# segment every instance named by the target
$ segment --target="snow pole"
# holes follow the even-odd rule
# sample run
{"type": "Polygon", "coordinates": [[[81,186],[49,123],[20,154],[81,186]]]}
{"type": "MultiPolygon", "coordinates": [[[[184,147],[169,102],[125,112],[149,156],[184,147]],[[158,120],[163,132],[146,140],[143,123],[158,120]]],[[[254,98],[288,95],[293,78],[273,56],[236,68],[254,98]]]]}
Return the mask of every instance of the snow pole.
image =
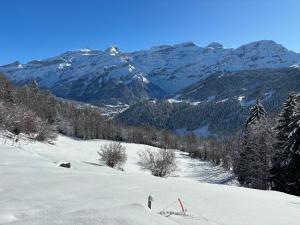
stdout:
{"type": "Polygon", "coordinates": [[[148,208],[151,209],[151,204],[153,200],[153,198],[150,194],[148,197],[148,208]]]}
{"type": "Polygon", "coordinates": [[[179,203],[181,207],[183,214],[185,214],[185,210],[182,202],[180,198],[178,198],[179,203]]]}

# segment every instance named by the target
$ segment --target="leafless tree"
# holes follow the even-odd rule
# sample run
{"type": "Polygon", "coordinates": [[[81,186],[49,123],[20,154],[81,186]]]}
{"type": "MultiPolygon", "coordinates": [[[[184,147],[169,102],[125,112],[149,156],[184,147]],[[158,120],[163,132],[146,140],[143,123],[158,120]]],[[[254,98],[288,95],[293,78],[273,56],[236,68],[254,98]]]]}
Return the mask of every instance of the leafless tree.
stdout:
{"type": "Polygon", "coordinates": [[[55,139],[57,136],[57,130],[55,125],[52,125],[48,123],[45,121],[40,120],[38,124],[37,130],[37,134],[35,139],[39,141],[46,141],[55,139]]]}
{"type": "Polygon", "coordinates": [[[114,168],[120,168],[125,164],[127,160],[126,149],[120,142],[111,142],[111,143],[103,145],[98,153],[100,157],[100,161],[104,162],[107,166],[114,168]]]}
{"type": "Polygon", "coordinates": [[[149,149],[145,149],[145,150],[138,153],[138,155],[140,159],[140,163],[143,168],[149,170],[154,176],[163,177],[170,175],[172,172],[176,171],[177,167],[175,160],[175,155],[174,151],[165,149],[153,150],[149,149]]]}

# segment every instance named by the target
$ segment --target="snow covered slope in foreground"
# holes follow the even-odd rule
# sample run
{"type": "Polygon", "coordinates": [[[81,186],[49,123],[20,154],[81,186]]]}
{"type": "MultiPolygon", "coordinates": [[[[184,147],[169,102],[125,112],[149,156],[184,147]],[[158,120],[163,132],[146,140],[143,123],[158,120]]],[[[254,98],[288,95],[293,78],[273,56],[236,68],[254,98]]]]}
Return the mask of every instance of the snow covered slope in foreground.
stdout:
{"type": "MultiPolygon", "coordinates": [[[[0,224],[53,225],[91,225],[95,224],[106,225],[196,225],[251,225],[300,225],[300,198],[276,192],[254,190],[232,186],[220,185],[203,183],[185,178],[171,177],[166,179],[154,177],[138,169],[135,156],[138,149],[145,149],[143,145],[126,144],[129,158],[124,172],[98,165],[96,150],[106,141],[77,141],[60,136],[55,145],[49,145],[38,143],[24,145],[20,148],[4,145],[0,139],[0,224]],[[188,212],[188,216],[176,215],[164,216],[157,213],[167,211],[175,214],[181,210],[177,202],[178,196],[182,199],[188,212]],[[70,161],[73,167],[71,169],[63,168],[56,166],[59,161],[70,161]],[[150,193],[154,198],[152,212],[146,208],[147,198],[150,193]]],[[[178,158],[182,166],[187,165],[187,161],[178,158]]],[[[186,172],[178,172],[179,177],[189,170],[183,170],[186,172]]]]}

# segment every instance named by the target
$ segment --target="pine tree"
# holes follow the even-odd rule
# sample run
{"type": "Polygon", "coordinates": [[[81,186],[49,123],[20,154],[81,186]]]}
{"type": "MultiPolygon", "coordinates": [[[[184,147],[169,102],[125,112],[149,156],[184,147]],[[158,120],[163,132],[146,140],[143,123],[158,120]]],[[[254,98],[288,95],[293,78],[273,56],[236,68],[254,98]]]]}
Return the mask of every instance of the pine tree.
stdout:
{"type": "Polygon", "coordinates": [[[257,99],[255,104],[250,110],[250,114],[245,124],[245,129],[243,137],[242,147],[239,154],[239,158],[235,172],[240,183],[243,186],[254,188],[265,189],[267,188],[267,182],[265,177],[269,176],[268,166],[265,164],[268,164],[269,153],[270,149],[265,146],[269,146],[267,142],[272,138],[266,138],[265,135],[269,133],[270,128],[267,127],[268,122],[265,116],[266,112],[261,102],[257,99]],[[259,177],[257,176],[258,172],[263,175],[259,177]],[[263,170],[262,172],[259,170],[263,170]],[[265,156],[268,155],[268,157],[265,156]]]}
{"type": "Polygon", "coordinates": [[[276,176],[274,178],[274,184],[273,189],[285,192],[291,194],[300,196],[300,105],[298,101],[294,112],[291,117],[291,121],[287,128],[289,132],[286,140],[284,144],[283,143],[283,148],[282,152],[280,156],[281,161],[276,166],[274,170],[276,176]]]}
{"type": "Polygon", "coordinates": [[[276,128],[277,134],[278,143],[277,144],[278,149],[283,149],[289,134],[291,132],[289,126],[293,119],[293,115],[295,111],[296,107],[296,95],[294,94],[290,94],[286,102],[284,103],[282,112],[280,113],[278,121],[278,124],[276,128]]]}
{"type": "Polygon", "coordinates": [[[293,121],[294,117],[293,114],[295,113],[296,107],[296,95],[294,94],[290,94],[287,99],[283,106],[282,112],[279,115],[278,123],[276,127],[277,135],[276,133],[277,141],[277,142],[275,146],[276,152],[273,159],[272,178],[272,189],[274,189],[280,191],[284,191],[285,187],[285,175],[283,172],[282,165],[283,167],[282,160],[283,162],[285,156],[284,149],[287,147],[289,134],[292,132],[291,127],[289,126],[293,121]]]}
{"type": "Polygon", "coordinates": [[[257,98],[256,103],[250,110],[250,114],[247,120],[246,121],[245,126],[246,128],[260,120],[260,119],[265,117],[266,112],[264,108],[259,99],[258,100],[257,98]]]}

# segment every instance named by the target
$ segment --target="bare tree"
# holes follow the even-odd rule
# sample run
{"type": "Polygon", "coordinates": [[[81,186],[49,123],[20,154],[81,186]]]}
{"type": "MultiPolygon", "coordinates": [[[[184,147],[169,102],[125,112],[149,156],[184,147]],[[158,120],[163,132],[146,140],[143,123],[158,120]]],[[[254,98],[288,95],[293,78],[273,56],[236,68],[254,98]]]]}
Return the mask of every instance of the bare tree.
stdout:
{"type": "Polygon", "coordinates": [[[0,100],[4,100],[2,101],[9,103],[13,103],[13,97],[15,89],[8,79],[2,74],[0,72],[0,100]]]}
{"type": "Polygon", "coordinates": [[[98,153],[101,158],[100,157],[100,161],[104,162],[107,166],[114,168],[121,168],[121,166],[125,164],[127,160],[126,149],[120,142],[111,142],[111,143],[103,145],[98,153]]]}
{"type": "Polygon", "coordinates": [[[39,141],[48,141],[56,138],[57,136],[57,130],[55,125],[52,125],[48,123],[45,121],[40,120],[38,124],[37,133],[35,139],[39,141]]]}
{"type": "Polygon", "coordinates": [[[175,160],[175,155],[174,151],[165,149],[153,150],[149,149],[145,149],[144,151],[138,153],[138,155],[140,159],[140,163],[143,168],[149,170],[154,176],[163,177],[169,175],[177,169],[177,166],[175,160]]]}

